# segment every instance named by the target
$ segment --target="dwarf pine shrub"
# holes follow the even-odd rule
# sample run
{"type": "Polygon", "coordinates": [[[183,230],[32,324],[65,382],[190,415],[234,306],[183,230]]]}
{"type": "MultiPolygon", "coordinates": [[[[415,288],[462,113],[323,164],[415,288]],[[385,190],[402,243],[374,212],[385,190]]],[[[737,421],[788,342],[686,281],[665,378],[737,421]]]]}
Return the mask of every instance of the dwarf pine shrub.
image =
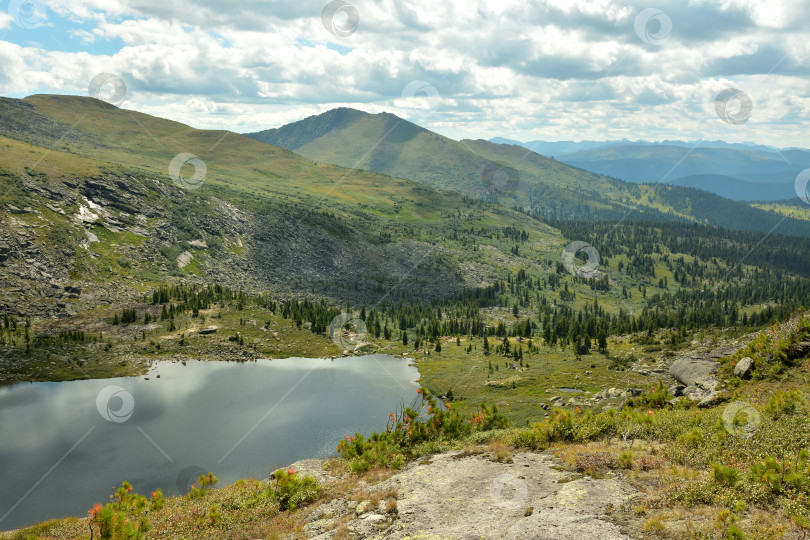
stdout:
{"type": "Polygon", "coordinates": [[[311,476],[302,476],[297,474],[295,470],[291,469],[280,469],[271,474],[271,483],[269,489],[269,496],[277,501],[281,511],[289,510],[293,510],[304,504],[308,503],[318,498],[322,490],[315,478],[311,476]]]}

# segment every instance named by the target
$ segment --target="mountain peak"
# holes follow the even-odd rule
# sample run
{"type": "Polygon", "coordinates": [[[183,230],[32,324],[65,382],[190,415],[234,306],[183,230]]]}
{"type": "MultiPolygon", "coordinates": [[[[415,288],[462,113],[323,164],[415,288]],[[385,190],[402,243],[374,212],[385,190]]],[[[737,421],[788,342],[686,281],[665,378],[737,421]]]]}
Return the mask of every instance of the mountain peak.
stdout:
{"type": "Polygon", "coordinates": [[[294,151],[328,134],[352,129],[364,133],[377,133],[381,136],[392,128],[396,123],[398,133],[407,133],[411,136],[420,131],[427,131],[422,127],[405,120],[390,112],[371,113],[347,107],[338,107],[280,127],[246,134],[258,140],[294,151]]]}

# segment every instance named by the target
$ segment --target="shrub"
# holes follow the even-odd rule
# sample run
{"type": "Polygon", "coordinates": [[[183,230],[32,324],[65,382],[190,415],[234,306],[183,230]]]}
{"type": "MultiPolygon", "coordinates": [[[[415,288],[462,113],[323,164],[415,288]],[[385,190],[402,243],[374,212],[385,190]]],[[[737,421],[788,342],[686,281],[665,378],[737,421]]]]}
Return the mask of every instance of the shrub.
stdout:
{"type": "Polygon", "coordinates": [[[213,504],[209,507],[208,516],[207,514],[208,523],[212,526],[216,525],[221,521],[221,516],[218,505],[213,504]]]}
{"type": "Polygon", "coordinates": [[[122,482],[121,487],[117,488],[110,497],[112,501],[103,506],[97,503],[88,513],[90,519],[89,526],[92,537],[97,530],[99,538],[114,540],[140,540],[145,538],[145,533],[149,531],[150,527],[145,515],[148,503],[145,497],[133,492],[133,486],[127,482],[122,482]]]}
{"type": "Polygon", "coordinates": [[[667,406],[669,401],[675,397],[669,391],[663,381],[658,380],[640,395],[636,397],[632,397],[627,400],[627,406],[650,409],[661,409],[667,406]]]}
{"type": "Polygon", "coordinates": [[[810,454],[806,449],[802,449],[797,455],[795,460],[779,460],[773,456],[769,456],[751,467],[750,474],[751,481],[765,485],[773,495],[786,495],[796,492],[807,492],[810,488],[810,454]]]}
{"type": "Polygon", "coordinates": [[[545,440],[550,443],[564,441],[572,439],[573,417],[572,413],[568,411],[560,409],[555,409],[552,415],[545,421],[539,424],[537,428],[545,440]]]}
{"type": "Polygon", "coordinates": [[[779,392],[772,395],[765,409],[766,414],[775,420],[782,416],[787,416],[796,414],[799,410],[805,408],[806,403],[801,393],[797,390],[789,390],[791,391],[779,392]]]}
{"type": "Polygon", "coordinates": [[[513,463],[513,458],[512,454],[507,446],[501,441],[493,441],[490,445],[490,449],[493,455],[493,461],[501,463],[513,463]]]}
{"type": "Polygon", "coordinates": [[[164,508],[166,501],[161,489],[157,489],[151,493],[150,503],[149,507],[150,511],[159,511],[164,508]]]}
{"type": "Polygon", "coordinates": [[[280,469],[271,474],[271,484],[269,488],[269,494],[271,498],[277,501],[281,511],[288,510],[293,510],[304,504],[308,503],[316,499],[321,494],[321,489],[316,479],[311,476],[300,477],[293,469],[280,469]]]}
{"type": "Polygon", "coordinates": [[[649,532],[658,533],[662,533],[665,528],[663,522],[659,516],[651,516],[645,520],[642,526],[642,531],[649,532]]]}
{"type": "Polygon", "coordinates": [[[714,482],[721,486],[732,487],[737,483],[740,477],[740,471],[732,467],[727,467],[717,463],[713,463],[712,466],[714,482]]]}
{"type": "Polygon", "coordinates": [[[617,462],[615,457],[612,453],[603,451],[579,453],[575,456],[575,466],[577,470],[593,476],[606,469],[613,469],[617,467],[617,462]]]}
{"type": "Polygon", "coordinates": [[[726,535],[726,540],[745,540],[746,537],[744,533],[740,528],[735,525],[733,525],[728,528],[726,535]]]}
{"type": "Polygon", "coordinates": [[[357,432],[354,436],[347,436],[337,445],[337,452],[344,458],[350,461],[352,470],[356,472],[366,471],[376,466],[399,468],[403,465],[407,456],[412,454],[415,446],[442,440],[456,439],[473,433],[509,427],[509,420],[499,413],[496,406],[488,407],[483,403],[478,412],[467,420],[449,404],[445,405],[446,411],[439,407],[435,398],[429,395],[426,389],[420,388],[417,392],[417,396],[409,407],[401,405],[397,412],[391,413],[385,432],[374,433],[367,439],[357,432]]]}
{"type": "Polygon", "coordinates": [[[119,540],[140,540],[145,538],[145,534],[150,527],[145,517],[142,517],[136,521],[131,521],[124,512],[117,512],[108,505],[101,507],[97,505],[89,513],[91,519],[90,524],[91,534],[94,526],[98,529],[98,537],[102,539],[119,540]]]}
{"type": "Polygon", "coordinates": [[[703,431],[700,428],[696,427],[689,431],[685,433],[679,438],[679,442],[680,442],[689,447],[694,448],[700,445],[704,437],[703,431]]]}
{"type": "Polygon", "coordinates": [[[193,484],[187,496],[190,499],[196,499],[205,497],[206,494],[209,489],[218,483],[218,478],[211,472],[199,476],[198,481],[193,484]]]}

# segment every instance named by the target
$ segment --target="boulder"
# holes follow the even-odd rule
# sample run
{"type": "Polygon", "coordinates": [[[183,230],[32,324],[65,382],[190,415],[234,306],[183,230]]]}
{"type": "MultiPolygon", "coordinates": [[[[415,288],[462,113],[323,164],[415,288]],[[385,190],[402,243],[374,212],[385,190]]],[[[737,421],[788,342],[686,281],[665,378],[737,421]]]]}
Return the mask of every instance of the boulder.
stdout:
{"type": "Polygon", "coordinates": [[[188,265],[194,257],[189,251],[185,251],[177,256],[177,266],[181,269],[188,265]]]}
{"type": "Polygon", "coordinates": [[[734,375],[738,377],[743,379],[747,379],[751,377],[751,372],[754,366],[754,362],[752,358],[748,357],[744,357],[737,362],[734,368],[734,375]]]}
{"type": "Polygon", "coordinates": [[[64,289],[65,293],[70,297],[74,298],[78,298],[81,295],[82,289],[78,287],[72,286],[65,286],[64,289]]]}
{"type": "Polygon", "coordinates": [[[670,368],[670,375],[680,383],[688,387],[696,384],[696,380],[712,376],[719,368],[720,364],[714,360],[702,358],[687,357],[676,360],[670,368]]]}

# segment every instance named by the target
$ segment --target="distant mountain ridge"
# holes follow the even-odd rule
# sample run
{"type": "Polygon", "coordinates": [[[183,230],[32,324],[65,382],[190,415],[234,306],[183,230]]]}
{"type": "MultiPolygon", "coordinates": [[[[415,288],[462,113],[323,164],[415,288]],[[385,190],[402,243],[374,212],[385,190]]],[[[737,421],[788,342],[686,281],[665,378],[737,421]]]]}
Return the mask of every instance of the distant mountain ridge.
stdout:
{"type": "MultiPolygon", "coordinates": [[[[735,200],[754,201],[774,201],[796,198],[793,186],[796,176],[810,165],[810,150],[798,148],[780,149],[753,143],[728,143],[721,141],[666,141],[654,142],[638,141],[634,142],[624,139],[619,141],[586,141],[576,142],[564,141],[552,143],[540,141],[522,143],[515,141],[510,142],[554,157],[564,163],[593,172],[636,183],[658,182],[673,185],[694,187],[735,200]]],[[[509,141],[496,137],[493,141],[509,141]]]]}
{"type": "Polygon", "coordinates": [[[723,175],[706,174],[681,177],[667,182],[672,185],[695,188],[714,193],[733,200],[765,200],[774,201],[787,200],[795,197],[794,183],[776,184],[748,182],[741,179],[723,175]]]}
{"type": "Polygon", "coordinates": [[[679,146],[690,148],[699,146],[705,148],[731,148],[741,150],[756,150],[770,152],[790,150],[808,150],[800,147],[782,148],[750,142],[738,143],[731,143],[720,140],[694,140],[690,141],[676,140],[649,141],[643,140],[632,141],[626,138],[615,140],[595,141],[591,140],[573,141],[549,141],[535,140],[524,142],[518,140],[500,137],[493,137],[488,141],[500,144],[511,144],[523,147],[546,156],[545,151],[556,151],[555,157],[561,156],[579,151],[610,146],[679,146]]]}
{"type": "MultiPolygon", "coordinates": [[[[521,146],[482,140],[453,140],[389,113],[372,114],[341,107],[277,128],[246,134],[263,142],[285,148],[312,160],[350,168],[358,168],[419,182],[436,189],[450,191],[512,207],[545,219],[643,220],[660,221],[685,220],[737,229],[769,231],[780,219],[774,214],[700,190],[704,188],[698,181],[698,188],[665,185],[658,181],[690,151],[680,146],[600,146],[571,155],[592,154],[581,156],[582,162],[567,162],[561,157],[550,158],[521,146]],[[614,170],[610,166],[623,164],[624,152],[650,155],[659,152],[667,155],[667,160],[658,159],[651,175],[651,164],[642,160],[630,161],[638,170],[636,175],[628,175],[628,169],[614,170]],[[638,181],[647,177],[647,185],[626,182],[629,176],[638,181]],[[596,166],[589,159],[605,161],[596,166]]],[[[809,234],[807,223],[783,221],[785,234],[809,234]]],[[[726,153],[741,152],[729,149],[708,149],[695,156],[708,152],[726,153]]],[[[707,173],[698,168],[684,170],[683,176],[707,173]]],[[[768,172],[746,166],[746,173],[768,172]]],[[[708,173],[721,174],[723,170],[713,170],[708,173]]]]}

